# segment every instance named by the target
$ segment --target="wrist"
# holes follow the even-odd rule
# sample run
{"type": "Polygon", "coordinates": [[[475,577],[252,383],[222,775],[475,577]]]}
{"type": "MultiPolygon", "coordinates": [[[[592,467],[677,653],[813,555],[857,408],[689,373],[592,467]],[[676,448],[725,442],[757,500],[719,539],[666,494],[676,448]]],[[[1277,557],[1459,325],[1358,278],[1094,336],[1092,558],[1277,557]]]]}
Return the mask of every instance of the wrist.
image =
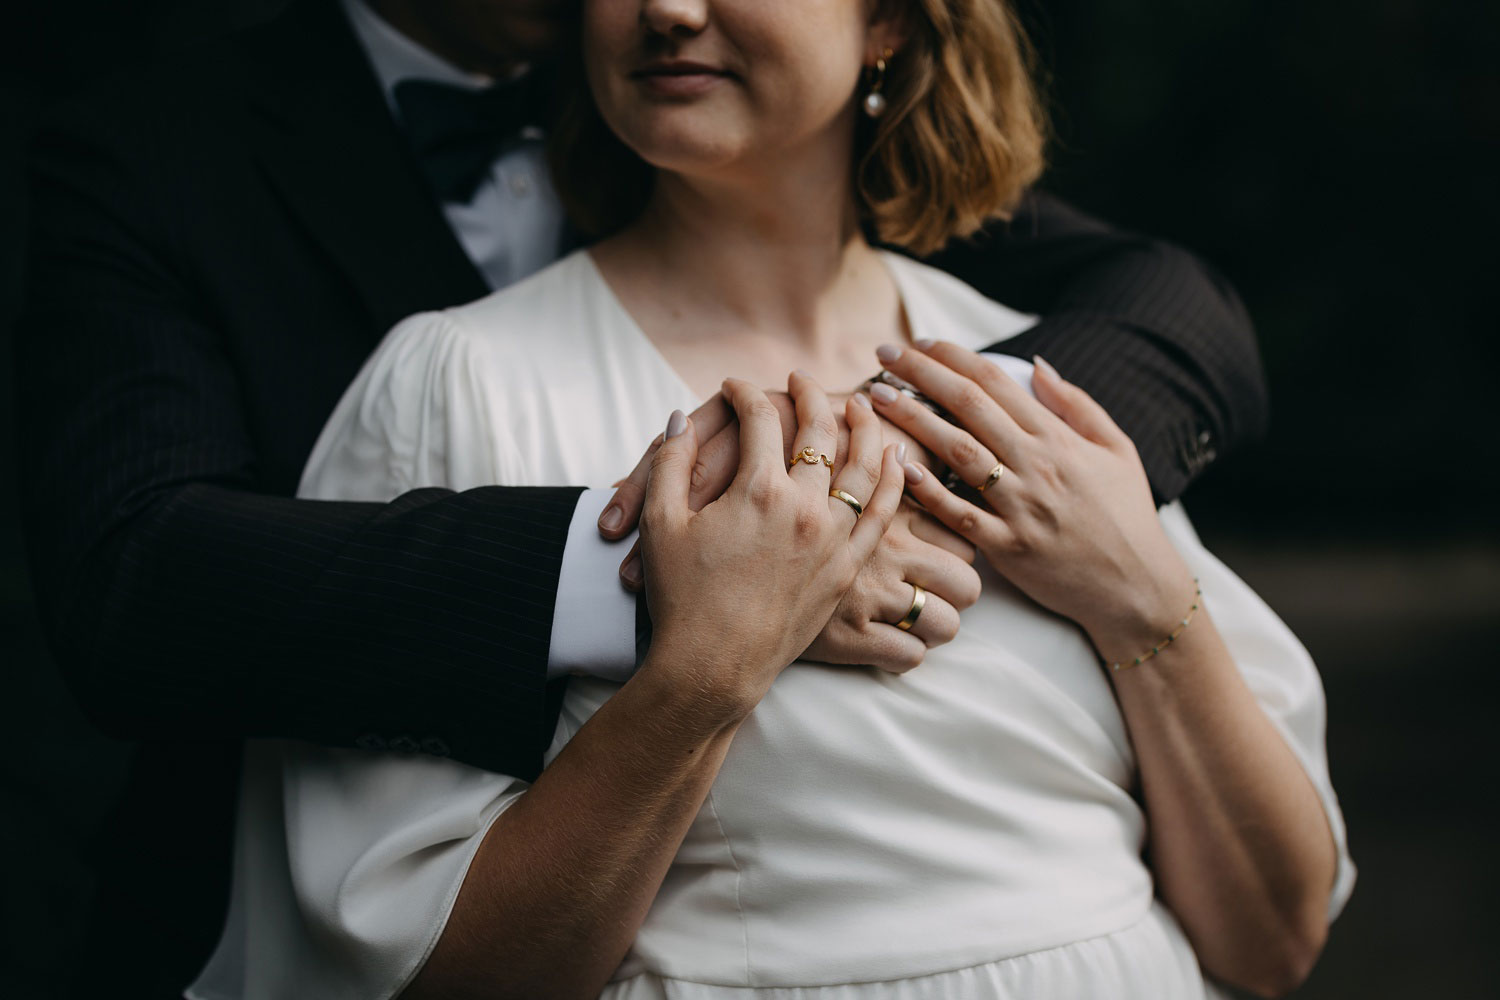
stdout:
{"type": "Polygon", "coordinates": [[[1140,595],[1140,600],[1107,622],[1086,628],[1092,642],[1112,673],[1138,666],[1171,646],[1190,625],[1200,609],[1202,597],[1196,578],[1186,577],[1140,595]]]}
{"type": "Polygon", "coordinates": [[[749,715],[764,693],[764,687],[750,683],[738,665],[732,668],[722,667],[702,652],[691,647],[680,648],[661,640],[659,634],[653,641],[632,681],[652,706],[653,718],[687,733],[700,733],[706,737],[738,726],[749,715]]]}

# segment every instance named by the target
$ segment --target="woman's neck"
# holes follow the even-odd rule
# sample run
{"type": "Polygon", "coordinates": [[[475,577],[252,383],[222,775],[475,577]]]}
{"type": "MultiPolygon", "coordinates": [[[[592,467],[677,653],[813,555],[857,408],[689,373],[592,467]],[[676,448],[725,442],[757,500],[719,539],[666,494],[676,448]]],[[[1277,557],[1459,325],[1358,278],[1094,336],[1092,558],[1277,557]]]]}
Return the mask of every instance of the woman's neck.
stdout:
{"type": "MultiPolygon", "coordinates": [[[[694,351],[725,350],[724,339],[732,340],[726,362],[754,347],[766,354],[768,367],[787,357],[800,358],[816,376],[821,365],[828,377],[843,377],[843,357],[858,350],[857,371],[872,366],[866,355],[873,345],[900,335],[900,301],[888,271],[860,233],[845,151],[818,163],[767,165],[729,175],[688,177],[663,171],[644,215],[624,231],[594,248],[595,259],[622,301],[653,341],[681,368],[673,349],[690,345],[694,351]]],[[[727,369],[723,373],[754,377],[754,373],[727,369]]]]}

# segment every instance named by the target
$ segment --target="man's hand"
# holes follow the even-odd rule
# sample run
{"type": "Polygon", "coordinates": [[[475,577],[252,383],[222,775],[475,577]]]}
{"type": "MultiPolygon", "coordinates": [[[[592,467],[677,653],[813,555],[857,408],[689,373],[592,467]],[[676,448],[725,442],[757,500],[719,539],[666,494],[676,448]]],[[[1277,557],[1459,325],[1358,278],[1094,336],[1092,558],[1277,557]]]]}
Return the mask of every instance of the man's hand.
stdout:
{"type": "MultiPolygon", "coordinates": [[[[701,443],[691,478],[690,507],[696,512],[720,497],[734,477],[739,465],[739,432],[731,409],[717,393],[690,415],[701,443]]],[[[663,442],[660,435],[653,440],[630,475],[616,484],[616,493],[601,513],[597,524],[602,537],[613,541],[624,537],[636,528],[644,503],[647,476],[653,457],[663,442]]],[[[788,393],[768,390],[765,394],[780,412],[785,458],[790,463],[796,420],[793,404],[788,393]]],[[[884,443],[908,446],[903,461],[928,462],[926,448],[896,425],[881,419],[884,443]]],[[[638,544],[621,563],[621,581],[629,591],[640,592],[643,588],[638,544]]],[[[839,436],[834,463],[834,473],[841,469],[848,454],[849,440],[848,427],[839,415],[839,436]]],[[[841,404],[849,394],[829,394],[834,404],[841,404]]],[[[835,405],[836,414],[841,412],[841,405],[835,405]]]]}
{"type": "Polygon", "coordinates": [[[911,502],[904,502],[893,523],[827,624],[801,658],[830,664],[869,665],[897,674],[922,664],[927,649],[950,642],[959,630],[959,612],[973,605],[980,595],[981,579],[972,565],[976,549],[911,502]],[[926,602],[909,632],[895,627],[913,605],[916,584],[926,591],[926,602]]]}
{"type": "MultiPolygon", "coordinates": [[[[951,641],[958,629],[958,612],[972,605],[979,594],[979,577],[972,567],[974,547],[915,507],[907,504],[829,622],[804,656],[824,663],[871,665],[892,672],[903,672],[921,663],[926,649],[951,641]],[[927,603],[909,633],[894,627],[912,605],[914,583],[929,593],[927,603]]],[[[739,465],[739,432],[730,407],[716,394],[690,415],[701,443],[691,477],[689,504],[695,512],[718,498],[732,481],[739,465]]],[[[635,529],[644,503],[646,475],[662,441],[656,438],[629,477],[617,484],[616,493],[599,518],[600,534],[613,541],[635,529]]],[[[766,393],[781,413],[784,455],[789,462],[796,422],[792,401],[786,393],[766,393]]],[[[906,460],[925,461],[926,450],[897,426],[882,420],[885,444],[906,444],[906,460]]],[[[635,593],[644,589],[638,546],[630,551],[620,569],[622,584],[635,593]]],[[[849,434],[841,419],[835,469],[841,469],[848,454],[849,434]]]]}

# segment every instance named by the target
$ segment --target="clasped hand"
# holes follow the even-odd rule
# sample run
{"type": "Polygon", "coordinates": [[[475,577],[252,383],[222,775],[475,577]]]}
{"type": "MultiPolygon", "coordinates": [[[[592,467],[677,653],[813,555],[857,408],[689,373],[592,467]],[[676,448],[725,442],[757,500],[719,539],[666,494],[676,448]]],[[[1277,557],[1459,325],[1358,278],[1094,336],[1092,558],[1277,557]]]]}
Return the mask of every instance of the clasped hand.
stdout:
{"type": "MultiPolygon", "coordinates": [[[[868,665],[899,674],[921,664],[928,649],[948,642],[958,633],[959,613],[979,599],[980,579],[973,567],[975,548],[914,504],[902,503],[890,526],[831,615],[799,658],[839,665],[868,665]],[[925,605],[909,631],[895,627],[913,605],[916,586],[925,591],[925,605]]],[[[740,433],[733,408],[722,393],[707,401],[691,415],[698,443],[690,480],[689,507],[697,511],[722,495],[740,466],[740,433]]],[[[899,457],[916,458],[921,446],[896,427],[874,418],[866,397],[857,395],[844,400],[846,419],[838,428],[835,448],[828,451],[838,475],[852,462],[865,465],[860,475],[872,482],[877,475],[882,441],[897,445],[899,457]]],[[[611,539],[622,537],[635,527],[643,506],[649,469],[662,438],[656,439],[601,516],[600,533],[611,539]]],[[[793,445],[799,423],[790,394],[767,392],[767,399],[778,411],[784,460],[789,461],[798,449],[793,445]]],[[[639,544],[622,563],[622,581],[632,590],[642,589],[639,544]]]]}
{"type": "Polygon", "coordinates": [[[1194,594],[1191,574],[1161,527],[1143,467],[1130,439],[1086,392],[1062,379],[1046,362],[1036,358],[1032,395],[988,359],[951,343],[927,341],[913,348],[885,347],[879,353],[885,367],[949,411],[950,423],[901,394],[878,387],[871,395],[879,413],[911,434],[968,487],[959,494],[948,490],[936,475],[911,462],[906,470],[910,494],[940,521],[973,543],[988,562],[1034,601],[1082,625],[1105,660],[1116,660],[1152,647],[1180,617],[1194,594]]]}
{"type": "MultiPolygon", "coordinates": [[[[651,654],[642,670],[671,670],[673,690],[691,692],[732,720],[740,718],[761,699],[775,677],[807,648],[841,602],[894,519],[903,488],[903,475],[893,447],[882,450],[875,413],[850,400],[844,409],[851,428],[850,459],[836,475],[824,461],[785,462],[779,414],[762,391],[742,380],[726,380],[722,394],[737,417],[740,459],[733,479],[720,497],[695,511],[690,505],[691,471],[697,459],[698,437],[693,422],[676,412],[650,462],[640,527],[646,591],[654,628],[651,654]],[[855,498],[863,513],[830,492],[835,489],[855,498]]],[[[838,430],[829,401],[811,378],[795,373],[788,380],[798,426],[793,448],[812,457],[834,451],[838,430]]]]}

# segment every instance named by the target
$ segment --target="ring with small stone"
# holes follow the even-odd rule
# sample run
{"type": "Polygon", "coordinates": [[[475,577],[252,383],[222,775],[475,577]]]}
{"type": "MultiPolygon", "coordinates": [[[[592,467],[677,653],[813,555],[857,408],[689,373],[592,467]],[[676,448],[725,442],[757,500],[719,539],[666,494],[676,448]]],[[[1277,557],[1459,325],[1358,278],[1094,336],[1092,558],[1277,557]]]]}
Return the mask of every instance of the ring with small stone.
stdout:
{"type": "Polygon", "coordinates": [[[982,493],[1000,479],[1006,473],[1006,466],[1002,463],[997,462],[993,469],[991,470],[983,483],[977,487],[977,490],[982,493]]]}

